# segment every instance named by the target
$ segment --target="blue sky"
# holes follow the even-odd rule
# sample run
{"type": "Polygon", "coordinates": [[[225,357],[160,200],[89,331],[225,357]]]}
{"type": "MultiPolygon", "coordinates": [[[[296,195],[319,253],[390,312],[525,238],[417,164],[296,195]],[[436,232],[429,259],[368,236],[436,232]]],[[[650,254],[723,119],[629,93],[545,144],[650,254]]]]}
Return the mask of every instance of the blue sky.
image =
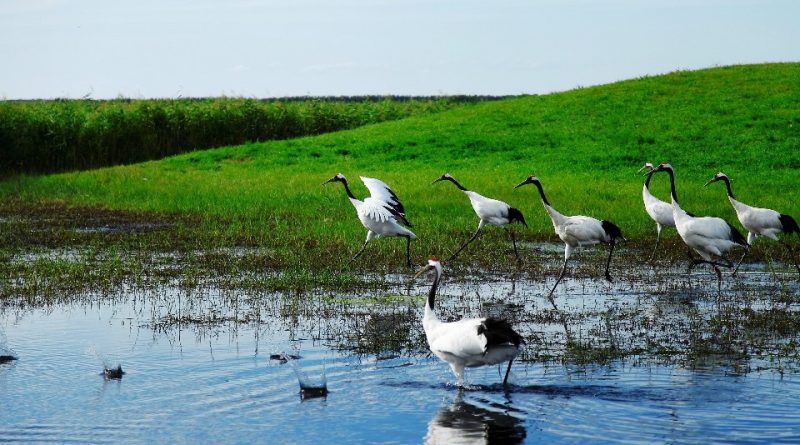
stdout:
{"type": "Polygon", "coordinates": [[[397,94],[401,95],[546,93],[645,75],[722,65],[774,61],[800,61],[800,2],[792,0],[594,0],[535,0],[503,1],[447,0],[275,0],[271,1],[61,0],[0,0],[0,99],[71,97],[75,98],[236,96],[263,97],[326,95],[397,94]]]}

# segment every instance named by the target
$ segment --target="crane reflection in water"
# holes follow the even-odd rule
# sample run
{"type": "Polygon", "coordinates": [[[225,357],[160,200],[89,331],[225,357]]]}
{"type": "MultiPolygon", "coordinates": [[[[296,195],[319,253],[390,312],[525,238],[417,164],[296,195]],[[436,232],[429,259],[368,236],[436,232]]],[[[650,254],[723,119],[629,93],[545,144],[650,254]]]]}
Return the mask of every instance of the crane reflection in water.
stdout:
{"type": "Polygon", "coordinates": [[[501,405],[464,399],[464,391],[460,390],[451,405],[442,407],[434,416],[429,423],[424,440],[425,444],[485,444],[498,443],[511,444],[522,443],[526,437],[525,420],[520,413],[501,405]]]}

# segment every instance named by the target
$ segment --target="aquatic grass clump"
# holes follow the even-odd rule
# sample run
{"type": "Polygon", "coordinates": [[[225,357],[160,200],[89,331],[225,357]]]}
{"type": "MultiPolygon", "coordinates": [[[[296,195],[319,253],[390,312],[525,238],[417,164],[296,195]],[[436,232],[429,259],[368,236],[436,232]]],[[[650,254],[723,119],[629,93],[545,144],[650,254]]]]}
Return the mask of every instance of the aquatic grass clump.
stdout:
{"type": "Polygon", "coordinates": [[[347,350],[357,354],[370,354],[386,352],[397,352],[423,350],[426,344],[424,335],[420,335],[419,322],[415,310],[408,308],[397,308],[393,310],[381,312],[377,311],[356,318],[349,330],[342,332],[343,336],[338,343],[337,349],[347,350]]]}
{"type": "Polygon", "coordinates": [[[309,291],[315,289],[351,289],[359,287],[363,284],[363,280],[352,273],[333,273],[329,271],[313,272],[306,269],[297,269],[281,272],[273,276],[267,277],[264,281],[264,288],[269,291],[309,291]]]}
{"type": "Polygon", "coordinates": [[[41,255],[29,260],[25,258],[0,263],[0,271],[7,277],[0,281],[0,299],[9,300],[23,300],[28,304],[34,305],[52,303],[59,301],[69,301],[74,296],[88,291],[109,292],[121,285],[125,281],[142,274],[142,264],[132,257],[124,257],[113,252],[102,255],[86,250],[64,256],[41,255]]]}

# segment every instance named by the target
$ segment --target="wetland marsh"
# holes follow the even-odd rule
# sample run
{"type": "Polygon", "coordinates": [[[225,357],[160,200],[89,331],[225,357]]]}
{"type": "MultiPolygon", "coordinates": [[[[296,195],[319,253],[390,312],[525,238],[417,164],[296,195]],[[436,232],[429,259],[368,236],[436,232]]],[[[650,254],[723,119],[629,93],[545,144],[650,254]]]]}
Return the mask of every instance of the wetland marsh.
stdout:
{"type": "MultiPolygon", "coordinates": [[[[265,440],[298,443],[340,442],[449,443],[455,441],[484,443],[587,442],[796,442],[800,384],[800,281],[789,263],[750,263],[735,277],[725,276],[722,298],[716,299],[716,275],[702,267],[687,278],[681,249],[668,239],[656,267],[641,266],[650,246],[621,245],[612,285],[600,277],[606,252],[603,248],[581,250],[551,304],[545,297],[561,264],[562,246],[553,242],[523,241],[518,245],[526,263],[492,271],[466,261],[446,269],[437,309],[443,319],[488,315],[507,317],[528,342],[513,366],[508,389],[500,384],[504,370],[494,367],[468,369],[466,387],[458,388],[448,367],[429,352],[420,320],[429,283],[401,267],[385,270],[365,264],[315,273],[259,268],[272,253],[264,248],[159,251],[133,248],[156,233],[179,244],[181,219],[153,220],[147,227],[135,216],[116,213],[88,215],[72,210],[80,224],[59,225],[32,208],[25,218],[7,217],[5,233],[19,233],[18,222],[58,239],[73,239],[74,246],[51,249],[45,236],[29,238],[28,254],[6,255],[4,269],[15,277],[5,284],[0,319],[4,350],[19,359],[0,365],[0,412],[0,440],[18,442],[256,442],[265,440]],[[329,393],[324,397],[303,399],[293,365],[313,379],[326,378],[329,393]],[[121,379],[105,379],[102,369],[121,365],[125,372],[121,379]],[[298,356],[292,363],[275,359],[283,355],[298,356]]],[[[506,242],[499,230],[482,241],[486,244],[506,242]]],[[[513,259],[510,245],[500,255],[513,259]]]]}
{"type": "Polygon", "coordinates": [[[410,282],[406,273],[389,276],[379,289],[277,291],[222,289],[209,283],[195,287],[118,285],[107,291],[78,293],[68,301],[39,306],[6,303],[0,313],[0,328],[8,334],[5,346],[20,359],[0,366],[0,440],[25,442],[62,441],[131,443],[156,441],[187,442],[227,441],[445,443],[456,441],[486,443],[503,440],[507,443],[568,442],[796,442],[800,388],[797,341],[800,324],[797,278],[789,273],[748,271],[725,287],[723,300],[717,303],[713,290],[714,273],[695,274],[691,293],[681,270],[624,277],[612,285],[588,276],[569,277],[555,296],[556,309],[544,297],[551,281],[505,274],[446,277],[438,299],[443,319],[480,314],[508,316],[528,344],[514,365],[508,389],[501,386],[502,370],[492,367],[467,370],[467,387],[457,388],[448,366],[429,353],[420,322],[428,282],[410,282]],[[296,365],[310,376],[327,376],[328,396],[303,400],[291,364],[273,358],[277,354],[297,355],[296,365]],[[104,380],[102,368],[121,364],[127,372],[121,380],[104,380]]]}
{"type": "MultiPolygon", "coordinates": [[[[739,225],[721,190],[702,189],[703,181],[720,168],[735,177],[743,200],[797,216],[800,126],[797,112],[799,63],[728,67],[645,78],[551,95],[489,100],[398,120],[317,136],[210,149],[138,164],[45,175],[14,173],[0,182],[0,357],[17,357],[0,365],[0,442],[331,442],[446,443],[451,442],[768,443],[800,441],[800,280],[785,247],[768,240],[757,239],[737,276],[725,270],[719,299],[716,275],[704,266],[687,276],[686,248],[673,230],[665,230],[653,264],[648,264],[656,229],[642,207],[642,177],[635,175],[644,160],[668,160],[681,170],[681,204],[698,214],[718,216],[739,225]],[[509,202],[524,213],[528,228],[514,228],[522,262],[517,261],[505,231],[489,228],[446,269],[436,308],[442,320],[481,316],[507,317],[527,344],[512,366],[509,388],[501,386],[503,368],[467,369],[467,386],[458,388],[448,367],[429,352],[421,322],[429,282],[405,267],[405,243],[394,238],[373,241],[357,261],[349,261],[366,235],[343,191],[319,186],[336,172],[383,178],[402,199],[418,238],[412,242],[411,259],[418,266],[431,255],[446,256],[474,231],[477,220],[465,197],[451,189],[433,188],[429,183],[447,170],[482,193],[509,202]],[[564,252],[534,191],[512,191],[512,186],[534,171],[548,186],[548,197],[563,212],[608,218],[620,226],[627,240],[617,245],[611,266],[612,284],[602,279],[606,248],[577,250],[552,302],[545,298],[561,267],[564,252]],[[326,397],[302,397],[296,372],[327,381],[326,397]],[[105,374],[120,365],[125,374],[105,374]]],[[[650,187],[655,195],[668,197],[667,182],[658,177],[650,187]]],[[[352,192],[366,196],[359,183],[352,192]]]]}

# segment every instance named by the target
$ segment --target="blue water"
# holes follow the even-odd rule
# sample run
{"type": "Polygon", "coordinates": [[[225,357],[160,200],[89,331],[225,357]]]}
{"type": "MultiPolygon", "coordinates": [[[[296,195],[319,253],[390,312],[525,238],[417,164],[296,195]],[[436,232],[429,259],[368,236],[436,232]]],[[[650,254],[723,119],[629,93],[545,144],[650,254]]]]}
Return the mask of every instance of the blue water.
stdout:
{"type": "MultiPolygon", "coordinates": [[[[38,309],[7,307],[0,312],[0,329],[6,334],[6,347],[20,359],[0,366],[0,442],[155,443],[487,443],[502,440],[506,443],[756,443],[800,443],[800,376],[793,372],[759,371],[756,362],[740,373],[723,361],[692,368],[629,358],[595,366],[515,361],[508,390],[498,383],[503,379],[496,367],[467,370],[468,387],[460,390],[446,364],[422,352],[358,354],[341,346],[352,326],[347,315],[323,317],[317,302],[299,316],[284,316],[287,305],[302,303],[293,297],[258,303],[247,294],[213,291],[186,292],[166,289],[156,296],[122,292],[114,297],[88,296],[77,303],[38,309]],[[271,354],[285,352],[302,356],[295,364],[310,376],[327,376],[328,397],[302,399],[292,364],[270,359],[271,354]],[[121,364],[126,373],[121,380],[106,380],[101,374],[104,365],[121,364]],[[189,320],[203,313],[206,321],[189,320]]],[[[412,290],[410,299],[396,304],[398,313],[417,310],[424,288],[412,290]]],[[[387,306],[376,307],[346,306],[354,312],[387,311],[387,306]]],[[[462,289],[449,287],[453,295],[467,295],[462,289]]]]}

